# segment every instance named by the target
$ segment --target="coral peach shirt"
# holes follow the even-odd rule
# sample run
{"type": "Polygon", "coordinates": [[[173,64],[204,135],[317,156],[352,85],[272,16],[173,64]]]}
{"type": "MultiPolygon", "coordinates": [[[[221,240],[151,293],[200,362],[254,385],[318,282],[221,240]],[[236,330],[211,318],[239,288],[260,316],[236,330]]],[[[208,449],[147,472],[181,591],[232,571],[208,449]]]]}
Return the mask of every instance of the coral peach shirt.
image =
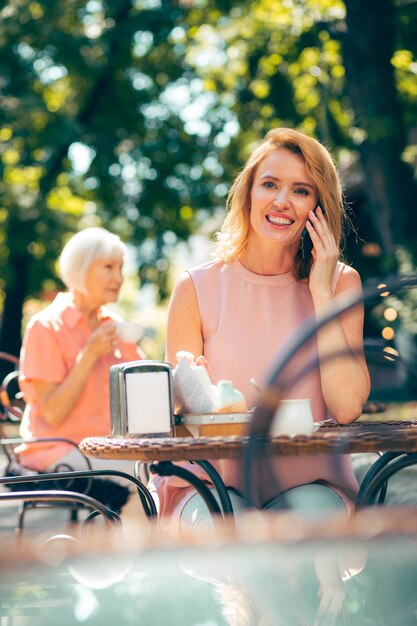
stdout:
{"type": "MultiPolygon", "coordinates": [[[[78,354],[85,345],[92,331],[80,310],[75,307],[71,293],[59,293],[52,303],[35,315],[29,322],[25,332],[20,359],[20,384],[26,403],[26,407],[20,429],[21,437],[63,437],[71,439],[78,443],[85,437],[110,434],[110,408],[109,369],[113,364],[140,359],[134,344],[130,344],[117,340],[114,353],[104,356],[97,360],[75,404],[61,424],[50,426],[42,417],[32,383],[34,379],[56,384],[62,383],[73,367],[78,354]]],[[[17,449],[25,466],[41,471],[48,468],[73,449],[66,443],[54,443],[53,445],[35,444],[17,449]]],[[[103,321],[111,320],[120,321],[119,317],[102,306],[101,315],[103,321]]]]}

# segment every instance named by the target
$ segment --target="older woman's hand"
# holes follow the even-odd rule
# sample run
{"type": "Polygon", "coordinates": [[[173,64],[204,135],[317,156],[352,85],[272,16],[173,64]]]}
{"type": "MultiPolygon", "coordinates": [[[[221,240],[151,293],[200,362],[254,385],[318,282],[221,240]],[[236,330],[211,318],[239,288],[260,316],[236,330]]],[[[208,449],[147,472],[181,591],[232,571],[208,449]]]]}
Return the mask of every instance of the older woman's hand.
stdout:
{"type": "Polygon", "coordinates": [[[84,353],[88,353],[96,359],[100,358],[102,356],[113,352],[117,336],[116,325],[113,321],[103,323],[91,334],[84,349],[84,353]]]}

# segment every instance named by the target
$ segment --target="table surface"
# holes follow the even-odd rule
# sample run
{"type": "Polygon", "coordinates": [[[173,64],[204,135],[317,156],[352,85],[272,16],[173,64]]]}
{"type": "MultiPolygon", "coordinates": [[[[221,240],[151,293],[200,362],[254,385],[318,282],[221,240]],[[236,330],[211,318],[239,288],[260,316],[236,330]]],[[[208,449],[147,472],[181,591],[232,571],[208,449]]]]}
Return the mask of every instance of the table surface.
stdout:
{"type": "MultiPolygon", "coordinates": [[[[270,438],[260,446],[260,454],[279,455],[333,454],[386,451],[401,452],[417,452],[417,420],[369,422],[361,421],[346,425],[332,423],[321,426],[314,434],[289,437],[282,435],[270,438]]],[[[239,458],[248,442],[248,437],[234,436],[204,437],[114,437],[89,437],[82,440],[79,447],[85,455],[98,458],[152,461],[171,461],[204,460],[239,458]]]]}

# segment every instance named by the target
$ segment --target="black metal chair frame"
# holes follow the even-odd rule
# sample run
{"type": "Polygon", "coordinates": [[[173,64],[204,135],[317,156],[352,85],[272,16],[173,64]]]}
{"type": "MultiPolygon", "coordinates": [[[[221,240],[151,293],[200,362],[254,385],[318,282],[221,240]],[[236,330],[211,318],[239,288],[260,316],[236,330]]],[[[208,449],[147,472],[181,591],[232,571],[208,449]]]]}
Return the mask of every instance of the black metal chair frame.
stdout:
{"type": "MultiPolygon", "coordinates": [[[[251,506],[257,507],[256,487],[254,480],[257,462],[263,463],[268,461],[267,456],[259,452],[267,449],[268,436],[275,411],[288,388],[318,364],[317,360],[308,364],[290,380],[285,379],[286,371],[298,351],[323,327],[336,317],[350,310],[356,306],[392,292],[398,293],[417,286],[417,273],[408,273],[376,280],[369,283],[364,290],[346,293],[335,298],[331,306],[317,319],[313,316],[305,321],[289,338],[277,355],[270,369],[267,381],[267,387],[261,395],[249,426],[249,439],[243,455],[244,495],[251,506]]],[[[384,502],[388,478],[405,467],[417,463],[417,453],[400,453],[395,460],[392,453],[384,453],[370,469],[363,481],[357,504],[361,506],[375,501],[378,496],[380,505],[384,502]]],[[[328,355],[329,360],[341,354],[328,355]]]]}
{"type": "Polygon", "coordinates": [[[389,479],[401,470],[407,467],[417,464],[417,453],[386,452],[370,467],[361,484],[356,503],[356,507],[361,507],[376,504],[380,505],[384,503],[389,479]]]}
{"type": "MultiPolygon", "coordinates": [[[[18,437],[0,437],[0,444],[10,465],[15,466],[23,475],[0,477],[0,483],[12,487],[23,483],[53,481],[67,481],[67,491],[75,479],[88,479],[83,492],[74,492],[98,502],[100,501],[88,495],[93,479],[105,476],[122,478],[133,483],[137,490],[140,501],[146,515],[152,523],[158,514],[154,501],[150,493],[138,478],[126,473],[113,470],[93,470],[90,460],[80,452],[77,443],[67,438],[55,437],[26,439],[18,437]],[[44,443],[57,443],[64,442],[77,450],[85,463],[87,469],[80,471],[58,471],[46,473],[33,472],[21,464],[14,451],[14,447],[21,444],[32,445],[44,443]]],[[[23,491],[13,492],[17,495],[8,499],[20,500],[17,525],[16,529],[19,533],[23,531],[25,515],[28,510],[42,506],[58,505],[70,508],[70,522],[78,522],[78,511],[85,506],[82,498],[64,498],[60,500],[53,495],[49,502],[47,497],[37,497],[38,489],[26,491],[35,495],[31,498],[21,496],[23,491]]],[[[9,396],[9,385],[18,380],[18,369],[19,359],[7,353],[0,352],[0,358],[12,364],[15,368],[4,377],[0,387],[2,394],[2,414],[0,418],[0,436],[4,434],[2,423],[11,417],[10,421],[19,422],[22,416],[23,410],[21,397],[9,396]]],[[[54,490],[40,490],[46,493],[54,490]]],[[[57,468],[61,467],[58,462],[57,468]]],[[[90,503],[87,508],[91,508],[90,503]]]]}
{"type": "Polygon", "coordinates": [[[2,379],[0,383],[0,421],[5,422],[9,421],[11,422],[20,421],[23,413],[22,406],[22,399],[20,396],[14,399],[14,404],[9,397],[9,387],[18,377],[18,373],[19,361],[18,357],[8,353],[0,351],[0,362],[3,361],[9,364],[12,368],[2,379]]]}
{"type": "MultiPolygon", "coordinates": [[[[108,528],[121,527],[121,520],[118,514],[109,509],[97,500],[85,494],[66,490],[39,490],[37,491],[1,492],[0,496],[0,502],[11,501],[19,501],[22,503],[28,502],[32,503],[45,504],[48,506],[62,506],[63,503],[67,503],[72,506],[82,506],[83,508],[90,509],[90,513],[82,523],[83,528],[90,524],[93,519],[98,515],[102,516],[108,528]]],[[[15,534],[18,539],[22,536],[23,527],[19,525],[15,529],[15,534]]]]}
{"type": "MultiPolygon", "coordinates": [[[[8,460],[10,467],[15,467],[17,471],[22,472],[22,476],[5,476],[1,481],[12,488],[14,484],[36,482],[45,474],[30,470],[21,464],[13,450],[14,447],[23,444],[31,445],[33,444],[63,442],[78,450],[78,446],[74,441],[64,438],[36,438],[28,439],[15,437],[13,438],[4,438],[0,439],[0,444],[8,460]]],[[[41,506],[45,507],[45,502],[36,500],[22,499],[18,512],[17,529],[22,530],[23,528],[25,515],[28,510],[41,506]]],[[[63,501],[62,506],[69,509],[70,518],[70,522],[76,523],[78,519],[78,512],[83,508],[82,503],[63,501]]],[[[86,472],[92,471],[92,466],[90,460],[80,453],[84,460],[86,465],[86,472]]],[[[86,496],[91,486],[91,478],[86,474],[88,481],[84,492],[86,496]]],[[[54,473],[50,475],[55,479],[59,480],[58,473],[54,473]]],[[[35,487],[32,492],[36,493],[35,487]]],[[[67,485],[68,489],[71,484],[67,485]]]]}
{"type": "Polygon", "coordinates": [[[200,494],[205,502],[212,517],[215,527],[219,528],[222,521],[226,516],[231,526],[234,524],[234,513],[232,503],[226,487],[220,475],[210,462],[202,460],[197,460],[192,463],[199,465],[206,473],[218,495],[220,504],[216,500],[211,491],[204,481],[190,471],[169,461],[161,461],[150,464],[150,472],[162,476],[176,476],[190,483],[200,494]]]}
{"type": "MultiPolygon", "coordinates": [[[[40,474],[36,475],[36,482],[52,481],[72,481],[76,479],[85,478],[92,479],[95,477],[106,476],[122,478],[133,483],[136,488],[143,508],[146,515],[152,523],[156,521],[157,517],[157,510],[153,499],[150,493],[140,480],[133,476],[124,472],[116,470],[92,470],[80,471],[59,472],[40,474]]],[[[0,485],[20,484],[30,482],[27,476],[20,476],[18,477],[6,477],[0,478],[0,485]]],[[[19,515],[17,530],[20,533],[23,529],[23,520],[24,514],[28,507],[19,515]]],[[[79,493],[80,496],[85,497],[91,500],[98,501],[84,493],[79,493]]],[[[39,499],[39,501],[48,503],[46,496],[39,499]]],[[[53,497],[55,506],[59,502],[59,498],[53,497]]],[[[77,502],[74,498],[75,503],[83,504],[83,500],[81,497],[77,502]]],[[[23,500],[31,505],[31,501],[29,497],[23,500]]],[[[101,503],[101,508],[111,511],[101,503]]],[[[37,495],[38,491],[26,492],[37,495]]],[[[62,499],[62,502],[68,502],[68,499],[62,499]]],[[[37,497],[32,500],[37,503],[37,497]]],[[[19,492],[15,492],[18,499],[19,492]]],[[[42,493],[48,493],[48,491],[42,491],[42,493]]],[[[118,515],[112,511],[112,515],[118,515]]],[[[52,494],[55,491],[51,490],[52,494]]]]}

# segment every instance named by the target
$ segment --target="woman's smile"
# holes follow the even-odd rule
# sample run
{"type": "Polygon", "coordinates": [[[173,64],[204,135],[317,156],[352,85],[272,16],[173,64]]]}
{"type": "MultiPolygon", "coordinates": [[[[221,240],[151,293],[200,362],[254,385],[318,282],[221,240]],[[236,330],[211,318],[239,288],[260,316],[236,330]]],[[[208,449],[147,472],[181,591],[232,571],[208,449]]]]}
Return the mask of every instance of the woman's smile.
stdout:
{"type": "Polygon", "coordinates": [[[278,213],[274,213],[270,213],[266,215],[266,220],[271,224],[276,227],[280,227],[279,228],[291,226],[294,222],[295,221],[291,218],[285,215],[278,213]]]}

